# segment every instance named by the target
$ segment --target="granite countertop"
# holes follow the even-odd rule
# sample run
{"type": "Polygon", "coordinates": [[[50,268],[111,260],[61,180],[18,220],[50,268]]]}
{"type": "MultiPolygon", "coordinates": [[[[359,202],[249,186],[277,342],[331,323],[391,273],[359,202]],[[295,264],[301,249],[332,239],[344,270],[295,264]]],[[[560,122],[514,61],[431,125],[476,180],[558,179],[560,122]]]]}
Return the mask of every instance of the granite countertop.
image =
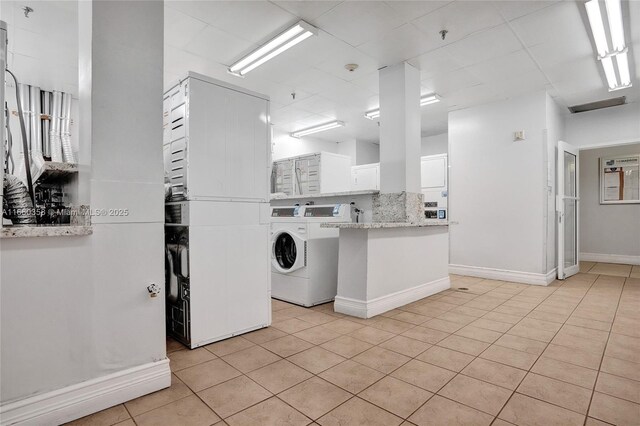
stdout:
{"type": "Polygon", "coordinates": [[[380,192],[377,190],[363,190],[361,191],[351,191],[328,193],[315,194],[297,195],[290,196],[282,195],[272,194],[270,200],[290,200],[297,199],[320,198],[336,197],[345,196],[370,195],[374,195],[380,192]]]}
{"type": "Polygon", "coordinates": [[[25,226],[5,226],[0,229],[0,238],[4,239],[9,238],[45,237],[66,236],[81,236],[93,234],[92,227],[85,225],[60,225],[56,226],[36,225],[27,225],[25,226]]]}
{"type": "Polygon", "coordinates": [[[384,222],[362,223],[322,223],[320,227],[327,228],[352,229],[375,229],[398,228],[423,227],[434,226],[448,226],[448,222],[445,220],[432,219],[417,223],[399,222],[384,222]]]}

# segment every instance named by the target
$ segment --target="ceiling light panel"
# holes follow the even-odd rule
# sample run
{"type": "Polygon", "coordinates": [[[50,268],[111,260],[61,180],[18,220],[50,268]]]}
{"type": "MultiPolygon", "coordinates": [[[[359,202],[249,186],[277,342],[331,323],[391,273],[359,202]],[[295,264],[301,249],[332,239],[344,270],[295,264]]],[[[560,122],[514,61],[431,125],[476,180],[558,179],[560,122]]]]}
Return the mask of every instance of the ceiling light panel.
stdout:
{"type": "Polygon", "coordinates": [[[291,137],[298,138],[312,134],[332,129],[345,126],[344,122],[336,120],[307,128],[292,132],[290,135],[291,137]]]}
{"type": "MultiPolygon", "coordinates": [[[[435,103],[440,102],[441,98],[438,94],[434,93],[425,95],[420,98],[420,107],[435,103]]],[[[371,120],[379,119],[380,115],[380,109],[378,108],[365,112],[365,117],[371,120]]]]}
{"type": "Polygon", "coordinates": [[[614,51],[622,51],[625,47],[622,14],[620,0],[607,0],[605,1],[611,37],[612,45],[614,51]]]}
{"type": "Polygon", "coordinates": [[[597,52],[600,57],[606,56],[609,51],[608,45],[603,23],[600,7],[598,0],[589,0],[585,5],[589,21],[596,46],[597,52]]]}
{"type": "Polygon", "coordinates": [[[300,21],[293,26],[289,28],[265,44],[234,63],[229,68],[229,72],[235,75],[242,76],[299,43],[308,38],[317,34],[317,29],[304,21],[300,21]]]}

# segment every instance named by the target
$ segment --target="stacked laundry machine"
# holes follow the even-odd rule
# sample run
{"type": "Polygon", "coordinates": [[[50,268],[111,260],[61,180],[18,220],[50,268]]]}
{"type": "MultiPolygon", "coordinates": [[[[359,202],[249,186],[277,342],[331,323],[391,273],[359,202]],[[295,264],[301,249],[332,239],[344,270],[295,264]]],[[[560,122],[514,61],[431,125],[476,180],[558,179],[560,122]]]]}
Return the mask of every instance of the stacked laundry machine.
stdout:
{"type": "Polygon", "coordinates": [[[163,141],[166,182],[165,198],[166,282],[166,312],[168,333],[178,340],[193,348],[269,325],[271,321],[270,288],[270,213],[269,198],[271,133],[269,123],[269,98],[202,75],[191,73],[164,94],[164,136],[163,141]]]}
{"type": "Polygon", "coordinates": [[[323,223],[352,222],[355,213],[351,204],[342,204],[271,207],[271,227],[272,297],[285,301],[308,307],[331,301],[336,297],[337,289],[339,230],[335,228],[322,227],[323,223]]]}

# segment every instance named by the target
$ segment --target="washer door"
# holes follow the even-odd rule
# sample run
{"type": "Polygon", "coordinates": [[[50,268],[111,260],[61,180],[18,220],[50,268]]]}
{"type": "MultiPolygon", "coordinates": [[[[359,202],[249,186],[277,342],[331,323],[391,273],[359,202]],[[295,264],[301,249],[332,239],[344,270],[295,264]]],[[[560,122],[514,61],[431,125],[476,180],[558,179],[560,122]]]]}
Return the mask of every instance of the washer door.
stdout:
{"type": "Polygon", "coordinates": [[[272,265],[279,273],[288,273],[302,268],[306,266],[306,241],[295,234],[287,231],[281,231],[273,235],[272,244],[272,265]]]}

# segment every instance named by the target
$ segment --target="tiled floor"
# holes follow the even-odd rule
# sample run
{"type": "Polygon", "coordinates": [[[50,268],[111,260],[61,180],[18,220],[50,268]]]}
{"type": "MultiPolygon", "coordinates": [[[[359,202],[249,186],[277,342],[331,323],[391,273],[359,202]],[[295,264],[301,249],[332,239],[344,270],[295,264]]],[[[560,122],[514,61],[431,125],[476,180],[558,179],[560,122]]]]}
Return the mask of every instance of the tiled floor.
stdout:
{"type": "Polygon", "coordinates": [[[79,420],[73,424],[112,425],[303,425],[315,422],[322,425],[558,425],[640,425],[640,278],[597,274],[598,270],[610,272],[609,264],[581,265],[590,271],[546,287],[540,287],[452,275],[452,289],[365,321],[333,313],[331,304],[308,309],[273,300],[273,326],[191,351],[169,339],[168,350],[173,372],[172,387],[79,420]]]}
{"type": "Polygon", "coordinates": [[[620,264],[588,262],[582,261],[584,262],[580,262],[580,272],[616,276],[636,278],[640,278],[640,266],[636,265],[636,266],[620,264]]]}

